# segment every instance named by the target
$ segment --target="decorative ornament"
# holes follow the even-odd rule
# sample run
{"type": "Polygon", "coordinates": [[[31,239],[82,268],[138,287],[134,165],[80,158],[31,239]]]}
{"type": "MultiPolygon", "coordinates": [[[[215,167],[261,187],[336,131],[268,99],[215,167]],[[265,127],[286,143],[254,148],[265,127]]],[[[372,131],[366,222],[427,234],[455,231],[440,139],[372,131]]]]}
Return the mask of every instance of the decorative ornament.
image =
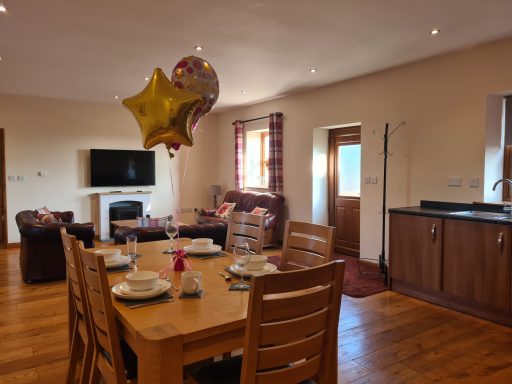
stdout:
{"type": "Polygon", "coordinates": [[[203,102],[202,95],[196,93],[183,91],[171,83],[160,68],[156,68],[147,86],[137,95],[124,99],[123,103],[132,113],[136,119],[141,130],[142,139],[144,148],[148,149],[160,143],[165,144],[172,159],[173,155],[170,151],[174,143],[183,144],[187,146],[193,146],[192,130],[197,108],[200,108],[203,102]]]}
{"type": "Polygon", "coordinates": [[[189,260],[187,259],[187,255],[185,251],[181,249],[180,249],[175,252],[175,253],[172,258],[171,266],[174,271],[177,271],[192,270],[192,268],[189,260]]]}

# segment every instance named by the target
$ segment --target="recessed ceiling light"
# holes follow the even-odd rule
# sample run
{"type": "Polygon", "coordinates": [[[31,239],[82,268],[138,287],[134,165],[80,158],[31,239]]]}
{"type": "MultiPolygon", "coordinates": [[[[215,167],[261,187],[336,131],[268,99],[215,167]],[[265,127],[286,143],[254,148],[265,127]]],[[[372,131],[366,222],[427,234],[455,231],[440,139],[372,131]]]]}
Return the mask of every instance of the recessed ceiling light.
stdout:
{"type": "Polygon", "coordinates": [[[115,98],[113,99],[119,99],[119,96],[117,95],[112,96],[115,98]]]}
{"type": "Polygon", "coordinates": [[[202,51],[203,49],[203,47],[201,46],[195,46],[194,49],[198,51],[202,51]]]}
{"type": "Polygon", "coordinates": [[[440,33],[440,29],[434,29],[430,31],[431,36],[432,35],[436,35],[440,33]]]}
{"type": "Polygon", "coordinates": [[[144,76],[143,79],[147,81],[149,81],[149,77],[148,76],[144,76]]]}
{"type": "Polygon", "coordinates": [[[0,61],[3,61],[3,57],[0,56],[0,61]]]}
{"type": "Polygon", "coordinates": [[[317,71],[317,69],[315,68],[311,68],[310,71],[310,73],[316,73],[317,71]]]}
{"type": "Polygon", "coordinates": [[[241,91],[242,94],[246,94],[248,92],[244,90],[241,91]]]}
{"type": "Polygon", "coordinates": [[[7,10],[5,6],[1,4],[0,5],[0,13],[4,13],[8,11],[7,10]]]}

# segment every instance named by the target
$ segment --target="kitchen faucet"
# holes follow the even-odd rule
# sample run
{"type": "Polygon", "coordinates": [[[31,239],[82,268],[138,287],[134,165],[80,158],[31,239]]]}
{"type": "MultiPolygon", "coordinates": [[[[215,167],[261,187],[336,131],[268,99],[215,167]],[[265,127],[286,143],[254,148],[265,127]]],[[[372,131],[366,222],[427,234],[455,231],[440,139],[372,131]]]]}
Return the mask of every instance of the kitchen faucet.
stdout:
{"type": "MultiPolygon", "coordinates": [[[[512,180],[508,179],[501,179],[497,181],[496,181],[492,189],[494,192],[497,186],[500,182],[504,182],[508,183],[511,188],[512,186],[512,180]]],[[[504,211],[510,213],[508,214],[512,214],[512,201],[510,206],[508,206],[506,200],[503,209],[504,211]]]]}

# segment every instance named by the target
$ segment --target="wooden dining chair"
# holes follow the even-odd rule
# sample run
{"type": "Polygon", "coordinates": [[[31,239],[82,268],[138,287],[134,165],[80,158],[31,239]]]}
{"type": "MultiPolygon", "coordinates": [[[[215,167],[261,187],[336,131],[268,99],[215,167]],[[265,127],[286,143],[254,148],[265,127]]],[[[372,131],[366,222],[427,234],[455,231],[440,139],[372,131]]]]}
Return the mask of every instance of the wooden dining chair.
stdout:
{"type": "Polygon", "coordinates": [[[314,267],[331,261],[334,248],[334,227],[303,222],[291,221],[287,221],[285,227],[284,239],[282,251],[280,271],[286,271],[314,267]]]}
{"type": "MultiPolygon", "coordinates": [[[[94,253],[87,250],[81,246],[79,249],[80,256],[89,306],[92,317],[92,329],[94,349],[92,364],[91,383],[99,383],[101,377],[109,384],[127,383],[127,376],[125,370],[125,364],[123,360],[123,354],[115,316],[112,304],[112,300],[103,256],[94,253]]],[[[133,352],[129,351],[127,346],[126,352],[133,352]]]]}
{"type": "Polygon", "coordinates": [[[69,338],[69,350],[68,365],[66,379],[66,383],[74,383],[77,369],[81,361],[80,383],[88,383],[90,374],[94,347],[92,333],[90,314],[87,302],[83,273],[81,267],[79,255],[79,248],[78,244],[83,242],[77,240],[75,236],[67,234],[66,228],[61,227],[60,231],[65,255],[67,275],[68,302],[69,338]]]}
{"type": "Polygon", "coordinates": [[[235,243],[240,241],[247,242],[249,245],[250,250],[256,254],[261,254],[263,250],[265,225],[266,216],[253,214],[242,212],[232,212],[229,217],[227,234],[225,248],[226,251],[231,252],[235,243]]]}
{"type": "Polygon", "coordinates": [[[234,358],[204,365],[191,375],[190,382],[198,384],[223,383],[223,384],[310,383],[309,379],[318,384],[337,383],[337,370],[338,326],[345,265],[345,261],[335,261],[307,269],[257,276],[253,277],[249,298],[244,343],[243,358],[234,358]]]}

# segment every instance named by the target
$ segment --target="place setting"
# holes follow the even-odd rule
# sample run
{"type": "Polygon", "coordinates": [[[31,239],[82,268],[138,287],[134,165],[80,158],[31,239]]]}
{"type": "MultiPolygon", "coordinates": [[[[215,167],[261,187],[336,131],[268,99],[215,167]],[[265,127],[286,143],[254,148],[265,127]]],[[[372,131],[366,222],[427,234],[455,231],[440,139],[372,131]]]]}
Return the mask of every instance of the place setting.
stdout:
{"type": "MultiPolygon", "coordinates": [[[[232,291],[246,291],[250,289],[250,285],[244,282],[245,277],[255,276],[265,274],[272,273],[278,270],[276,266],[267,262],[267,257],[263,255],[255,255],[250,251],[248,243],[244,242],[236,243],[233,248],[233,256],[234,264],[225,267],[225,271],[235,276],[240,277],[240,281],[237,283],[232,283],[228,289],[232,291]]],[[[231,281],[224,274],[218,273],[220,275],[224,278],[226,282],[231,281]]]]}
{"type": "Polygon", "coordinates": [[[222,249],[220,245],[213,244],[213,239],[207,238],[197,238],[192,240],[192,244],[184,247],[185,252],[190,256],[202,259],[206,259],[218,257],[223,257],[227,255],[222,249]]]}
{"type": "Polygon", "coordinates": [[[169,291],[173,284],[168,280],[159,278],[159,273],[150,271],[136,271],[126,275],[126,281],[113,286],[111,289],[114,296],[128,308],[136,308],[145,306],[173,301],[173,298],[169,291]]]}
{"type": "Polygon", "coordinates": [[[131,260],[132,260],[130,256],[121,254],[121,250],[116,248],[108,248],[106,249],[100,249],[95,251],[95,253],[103,256],[106,268],[108,273],[116,273],[129,271],[134,268],[130,265],[131,260]]]}

